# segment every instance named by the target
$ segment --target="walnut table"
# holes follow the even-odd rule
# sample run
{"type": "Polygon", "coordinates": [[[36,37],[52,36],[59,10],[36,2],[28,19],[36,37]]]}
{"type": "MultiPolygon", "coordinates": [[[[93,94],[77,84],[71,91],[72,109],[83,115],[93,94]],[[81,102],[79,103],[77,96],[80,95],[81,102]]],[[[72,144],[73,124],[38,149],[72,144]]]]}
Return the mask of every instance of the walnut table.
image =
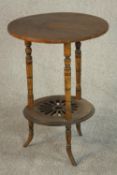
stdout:
{"type": "MultiPolygon", "coordinates": [[[[29,133],[28,138],[23,147],[27,147],[31,141],[33,137],[33,129],[34,123],[52,126],[57,126],[64,125],[66,129],[66,150],[69,157],[71,161],[72,165],[76,166],[77,164],[73,156],[71,149],[71,124],[75,124],[79,135],[82,135],[80,123],[88,119],[92,116],[94,112],[94,108],[92,104],[86,100],[81,98],[81,41],[86,40],[97,37],[105,33],[108,29],[108,25],[106,21],[98,17],[90,15],[77,13],[67,13],[55,13],[41,14],[30,16],[25,17],[17,19],[9,23],[8,27],[8,31],[11,35],[15,37],[23,40],[25,44],[26,60],[27,83],[28,91],[28,105],[24,109],[24,115],[28,121],[29,127],[29,133]],[[45,97],[38,99],[34,100],[33,93],[33,78],[32,57],[31,52],[32,54],[31,46],[32,42],[52,44],[63,44],[65,57],[64,62],[65,65],[64,70],[64,83],[65,95],[58,95],[45,97]],[[74,96],[71,95],[71,70],[70,66],[71,60],[70,61],[71,49],[71,42],[75,43],[75,55],[76,89],[76,95],[74,96]]],[[[50,63],[51,65],[51,58],[50,63]]]]}

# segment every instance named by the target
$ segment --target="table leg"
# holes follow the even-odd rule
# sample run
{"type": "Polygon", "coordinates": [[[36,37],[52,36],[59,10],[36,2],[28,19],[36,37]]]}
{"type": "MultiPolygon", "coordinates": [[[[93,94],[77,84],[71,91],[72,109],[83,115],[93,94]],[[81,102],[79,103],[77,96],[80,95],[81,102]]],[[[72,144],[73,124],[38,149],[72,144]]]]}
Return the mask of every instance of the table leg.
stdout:
{"type": "Polygon", "coordinates": [[[80,123],[77,123],[76,126],[77,131],[80,137],[81,135],[82,137],[81,125],[80,123]]]}
{"type": "MultiPolygon", "coordinates": [[[[31,42],[25,41],[26,50],[25,48],[26,56],[26,66],[27,80],[28,96],[28,107],[32,108],[30,107],[32,107],[34,102],[33,93],[33,77],[32,62],[32,57],[31,55],[32,51],[31,46],[31,42]]],[[[29,145],[33,138],[33,128],[34,128],[33,124],[34,126],[33,122],[29,121],[28,120],[29,128],[29,133],[27,141],[25,142],[23,146],[26,147],[29,145]]]]}
{"type": "Polygon", "coordinates": [[[33,122],[29,121],[28,120],[29,128],[29,133],[27,141],[25,142],[23,146],[26,147],[29,145],[33,138],[33,128],[34,128],[33,124],[34,126],[33,122]]]}
{"type": "MultiPolygon", "coordinates": [[[[76,100],[80,100],[81,98],[81,42],[76,42],[75,45],[76,50],[75,51],[75,58],[76,72],[76,100]]],[[[77,125],[76,123],[76,128],[79,135],[80,136],[82,136],[81,128],[81,124],[79,122],[77,125]]]]}
{"type": "Polygon", "coordinates": [[[64,46],[65,65],[64,71],[65,83],[65,103],[66,107],[65,118],[67,120],[66,129],[66,150],[69,157],[71,161],[72,165],[76,166],[78,164],[76,163],[71,150],[71,125],[70,121],[72,117],[71,108],[71,69],[70,65],[71,59],[70,60],[71,50],[71,43],[65,43],[64,46]]]}

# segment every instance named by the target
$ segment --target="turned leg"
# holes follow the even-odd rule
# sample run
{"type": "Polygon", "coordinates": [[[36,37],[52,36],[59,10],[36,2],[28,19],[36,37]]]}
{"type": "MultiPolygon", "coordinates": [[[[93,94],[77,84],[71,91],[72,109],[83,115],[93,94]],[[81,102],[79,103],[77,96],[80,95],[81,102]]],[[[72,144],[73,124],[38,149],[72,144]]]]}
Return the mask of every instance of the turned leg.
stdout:
{"type": "MultiPolygon", "coordinates": [[[[76,50],[75,51],[75,58],[76,72],[76,99],[77,101],[81,99],[81,48],[80,50],[81,46],[81,43],[80,42],[76,42],[75,45],[76,50]]],[[[76,128],[79,135],[80,136],[82,136],[81,128],[80,124],[81,125],[79,122],[77,125],[76,123],[76,128]]]]}
{"type": "MultiPolygon", "coordinates": [[[[30,108],[32,107],[34,102],[33,93],[33,77],[32,62],[32,57],[31,55],[32,51],[31,46],[31,42],[25,41],[26,50],[25,48],[26,56],[26,67],[27,81],[28,97],[28,107],[30,108]]],[[[25,142],[23,146],[26,147],[29,145],[33,138],[33,124],[34,126],[33,122],[29,121],[28,120],[29,128],[29,133],[27,141],[25,142]]]]}
{"type": "Polygon", "coordinates": [[[65,64],[64,72],[65,82],[65,105],[66,107],[65,118],[67,122],[66,127],[66,150],[72,164],[72,165],[76,166],[77,164],[74,159],[71,149],[71,125],[70,121],[72,117],[71,108],[71,69],[70,65],[71,59],[70,61],[71,49],[71,43],[66,43],[64,44],[64,48],[65,64]]]}

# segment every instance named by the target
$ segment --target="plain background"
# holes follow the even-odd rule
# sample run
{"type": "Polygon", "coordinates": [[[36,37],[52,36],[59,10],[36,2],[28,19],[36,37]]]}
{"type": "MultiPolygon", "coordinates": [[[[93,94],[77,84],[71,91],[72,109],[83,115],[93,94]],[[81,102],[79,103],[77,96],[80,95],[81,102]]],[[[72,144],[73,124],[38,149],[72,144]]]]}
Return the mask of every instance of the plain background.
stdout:
{"type": "MultiPolygon", "coordinates": [[[[0,174],[5,175],[10,174],[14,175],[39,174],[61,174],[98,175],[113,175],[117,174],[117,92],[117,12],[117,0],[17,0],[0,0],[0,174]],[[74,155],[79,164],[76,168],[71,166],[65,152],[64,128],[53,128],[42,126],[35,126],[35,137],[32,146],[30,146],[26,149],[22,148],[22,144],[24,141],[27,134],[27,121],[23,118],[22,110],[26,104],[27,95],[25,69],[25,60],[24,45],[23,41],[15,39],[8,34],[7,29],[7,24],[12,20],[19,17],[40,13],[55,12],[78,12],[92,14],[103,18],[107,20],[109,24],[109,31],[104,35],[98,38],[82,42],[82,97],[85,98],[93,103],[96,109],[94,117],[82,124],[83,136],[82,138],[78,137],[74,126],[73,129],[73,149],[74,155]]],[[[64,94],[64,86],[63,71],[64,67],[63,44],[57,44],[53,45],[45,44],[39,44],[33,43],[32,47],[33,51],[34,73],[34,94],[35,98],[49,95],[60,94],[64,94]]],[[[71,57],[72,63],[72,94],[75,94],[75,83],[74,60],[74,44],[72,44],[72,53],[71,57]]]]}

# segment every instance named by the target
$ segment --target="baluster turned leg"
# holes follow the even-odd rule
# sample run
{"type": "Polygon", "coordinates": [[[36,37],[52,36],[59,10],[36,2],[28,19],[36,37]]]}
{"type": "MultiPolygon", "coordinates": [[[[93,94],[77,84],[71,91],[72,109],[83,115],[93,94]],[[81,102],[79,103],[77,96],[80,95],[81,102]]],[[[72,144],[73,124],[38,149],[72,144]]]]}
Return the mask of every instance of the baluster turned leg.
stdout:
{"type": "MultiPolygon", "coordinates": [[[[76,42],[75,45],[76,48],[75,52],[75,56],[76,70],[76,99],[77,101],[81,99],[81,48],[80,50],[81,46],[81,43],[80,42],[76,42]]],[[[81,128],[81,124],[79,123],[77,123],[76,126],[77,131],[80,137],[81,136],[82,136],[81,128]]]]}
{"type": "Polygon", "coordinates": [[[71,125],[70,121],[72,117],[71,108],[71,69],[70,65],[71,59],[70,61],[71,49],[71,43],[66,43],[64,44],[64,48],[65,64],[64,72],[65,80],[65,102],[66,108],[65,119],[67,120],[66,129],[66,150],[69,157],[71,161],[72,165],[76,166],[77,165],[74,159],[71,149],[71,125]]]}
{"type": "MultiPolygon", "coordinates": [[[[25,41],[26,50],[25,48],[26,56],[26,66],[27,80],[28,96],[28,106],[31,108],[34,102],[33,95],[33,77],[32,62],[32,57],[31,55],[32,51],[31,46],[31,42],[25,41]]],[[[28,120],[29,129],[29,133],[27,141],[25,142],[23,146],[26,147],[29,145],[33,138],[33,128],[34,128],[33,124],[34,126],[33,122],[29,121],[28,120]]]]}

